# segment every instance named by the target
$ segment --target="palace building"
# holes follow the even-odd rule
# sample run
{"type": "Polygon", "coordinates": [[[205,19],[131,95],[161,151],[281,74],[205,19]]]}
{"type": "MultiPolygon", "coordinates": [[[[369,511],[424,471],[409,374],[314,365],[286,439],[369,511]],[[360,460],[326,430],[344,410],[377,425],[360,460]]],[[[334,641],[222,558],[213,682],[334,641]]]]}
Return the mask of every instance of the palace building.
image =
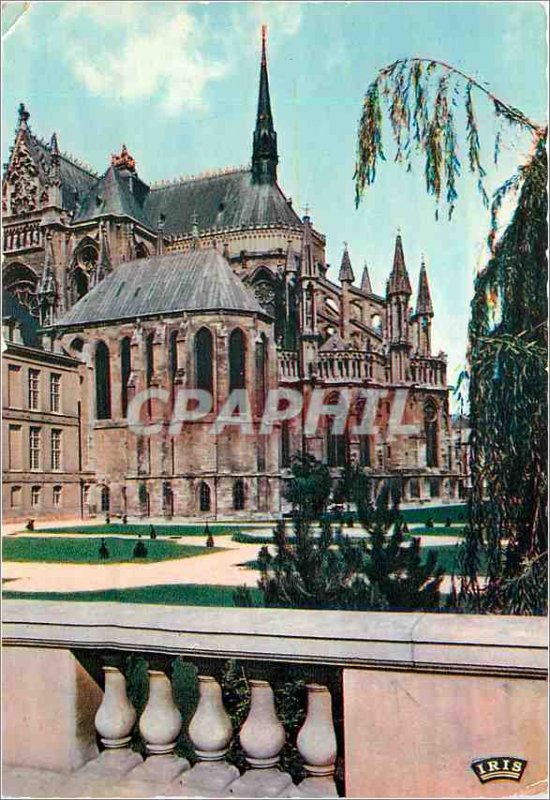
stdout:
{"type": "MultiPolygon", "coordinates": [[[[462,475],[453,444],[445,354],[434,351],[430,329],[434,313],[425,263],[420,264],[415,300],[400,234],[384,292],[375,292],[366,264],[358,282],[348,250],[343,252],[337,283],[329,277],[325,254],[325,236],[315,228],[309,215],[300,217],[276,180],[279,152],[271,105],[264,37],[262,44],[259,93],[251,165],[154,185],[144,183],[125,145],[101,176],[60,150],[56,133],[47,144],[30,130],[29,113],[21,104],[16,135],[3,180],[4,401],[4,518],[115,514],[195,517],[270,516],[281,512],[281,488],[293,455],[302,449],[328,462],[336,478],[347,463],[358,463],[378,481],[391,476],[400,481],[404,500],[459,497],[462,475]],[[276,424],[269,436],[261,434],[260,421],[267,392],[280,386],[298,390],[307,404],[314,389],[325,389],[328,404],[340,389],[379,389],[375,433],[332,433],[329,416],[313,435],[305,431],[303,415],[276,424]],[[172,434],[166,405],[151,399],[145,412],[159,429],[153,436],[138,435],[127,422],[130,400],[144,389],[166,390],[171,398],[184,387],[204,388],[214,396],[211,413],[172,434]],[[208,431],[232,389],[245,389],[250,397],[251,431],[229,426],[214,437],[208,431]],[[397,391],[406,389],[399,434],[391,435],[388,424],[397,391]]],[[[362,401],[353,397],[351,421],[355,423],[364,411],[362,401]]]]}

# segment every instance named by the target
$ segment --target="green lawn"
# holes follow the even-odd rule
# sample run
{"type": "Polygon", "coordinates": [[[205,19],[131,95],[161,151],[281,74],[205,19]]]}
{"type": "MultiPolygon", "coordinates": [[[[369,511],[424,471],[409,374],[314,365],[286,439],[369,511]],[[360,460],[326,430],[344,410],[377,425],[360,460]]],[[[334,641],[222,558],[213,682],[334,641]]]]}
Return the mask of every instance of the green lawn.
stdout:
{"type": "Polygon", "coordinates": [[[436,523],[444,523],[448,517],[454,522],[465,522],[467,518],[467,507],[463,504],[450,504],[443,506],[414,508],[412,509],[403,509],[401,512],[407,522],[421,523],[431,518],[436,523]]]}
{"type": "MultiPolygon", "coordinates": [[[[141,535],[148,538],[151,526],[150,524],[133,524],[125,525],[114,523],[100,524],[85,526],[61,527],[45,529],[36,528],[35,531],[43,534],[60,533],[80,534],[84,536],[92,534],[125,534],[133,536],[141,535]]],[[[177,539],[183,536],[190,536],[205,537],[205,525],[153,525],[157,536],[169,536],[177,539]]],[[[215,536],[230,535],[239,531],[241,526],[234,525],[214,524],[209,524],[209,530],[215,536]]]]}
{"type": "Polygon", "coordinates": [[[222,549],[190,545],[179,545],[169,541],[149,540],[141,539],[147,550],[147,556],[143,558],[133,558],[133,551],[137,540],[109,537],[104,540],[109,552],[109,559],[101,559],[99,553],[101,539],[97,538],[92,539],[31,537],[18,536],[13,538],[4,538],[2,548],[4,561],[88,564],[97,563],[105,564],[126,562],[143,563],[205,555],[222,549]]]}
{"type": "MultiPolygon", "coordinates": [[[[189,584],[169,584],[163,585],[99,591],[65,592],[20,592],[12,590],[3,590],[4,599],[69,600],[74,601],[136,603],[147,604],[213,606],[233,607],[233,594],[238,586],[201,585],[189,584]]],[[[262,606],[262,594],[257,588],[251,587],[251,593],[256,606],[262,606]]]]}
{"type": "Polygon", "coordinates": [[[408,536],[455,536],[460,537],[464,535],[464,525],[458,523],[446,528],[446,525],[437,524],[432,528],[424,526],[414,527],[409,526],[408,536]]]}

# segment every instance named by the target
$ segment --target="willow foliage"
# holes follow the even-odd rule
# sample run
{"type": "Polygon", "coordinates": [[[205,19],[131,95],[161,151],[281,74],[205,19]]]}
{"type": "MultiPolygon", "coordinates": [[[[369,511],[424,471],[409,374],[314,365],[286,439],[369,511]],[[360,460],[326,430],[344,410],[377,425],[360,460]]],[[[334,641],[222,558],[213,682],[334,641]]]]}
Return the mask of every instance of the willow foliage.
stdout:
{"type": "MultiPolygon", "coordinates": [[[[491,258],[476,280],[469,329],[469,403],[470,407],[472,492],[470,503],[470,519],[462,549],[461,590],[457,597],[462,606],[473,610],[523,614],[544,613],[547,606],[547,247],[547,129],[531,121],[518,109],[503,102],[472,77],[440,61],[414,58],[397,61],[381,70],[367,89],[359,126],[355,182],[357,206],[367,187],[374,183],[379,161],[385,159],[382,137],[383,106],[387,110],[395,146],[395,158],[410,170],[412,153],[424,155],[426,188],[439,204],[444,197],[451,218],[457,198],[457,183],[462,167],[458,153],[456,111],[462,104],[468,168],[475,176],[483,204],[491,210],[488,237],[491,258]],[[499,123],[517,126],[531,133],[533,140],[531,157],[489,197],[486,191],[474,94],[489,102],[499,123]],[[509,224],[497,242],[498,215],[506,199],[515,199],[515,209],[509,224]],[[488,580],[478,580],[481,556],[488,556],[488,580]]],[[[494,140],[493,161],[498,161],[502,136],[499,128],[494,140]]]]}

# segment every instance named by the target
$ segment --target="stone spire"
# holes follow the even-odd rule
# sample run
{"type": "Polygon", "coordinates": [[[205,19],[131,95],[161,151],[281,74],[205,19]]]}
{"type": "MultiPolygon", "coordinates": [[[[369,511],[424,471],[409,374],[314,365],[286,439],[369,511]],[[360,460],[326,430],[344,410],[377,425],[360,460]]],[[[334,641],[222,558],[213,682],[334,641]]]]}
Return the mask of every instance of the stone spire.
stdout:
{"type": "Polygon", "coordinates": [[[369,294],[373,293],[369,274],[368,269],[367,263],[365,260],[363,271],[361,282],[361,289],[364,293],[369,294]]]}
{"type": "Polygon", "coordinates": [[[339,274],[339,282],[346,282],[353,283],[355,279],[348,250],[347,243],[344,243],[344,250],[341,263],[339,274]]]}
{"type": "Polygon", "coordinates": [[[405,263],[401,236],[398,232],[396,239],[394,255],[393,267],[388,284],[388,294],[406,294],[410,296],[412,292],[411,285],[405,263]]]}
{"type": "Polygon", "coordinates": [[[427,272],[424,257],[422,257],[421,267],[419,277],[416,311],[416,315],[421,316],[434,316],[433,308],[429,286],[427,272]]]}
{"type": "Polygon", "coordinates": [[[260,77],[257,113],[256,126],[253,137],[252,174],[253,182],[259,184],[272,184],[276,182],[278,157],[277,148],[277,135],[274,128],[270,99],[266,52],[266,26],[262,25],[262,43],[260,77]]]}

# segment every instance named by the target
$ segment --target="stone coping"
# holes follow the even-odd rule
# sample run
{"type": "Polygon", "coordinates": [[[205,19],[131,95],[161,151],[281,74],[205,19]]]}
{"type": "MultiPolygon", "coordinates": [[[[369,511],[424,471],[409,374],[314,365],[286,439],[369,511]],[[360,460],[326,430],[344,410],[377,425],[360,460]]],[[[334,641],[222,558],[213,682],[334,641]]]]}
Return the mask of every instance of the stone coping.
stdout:
{"type": "Polygon", "coordinates": [[[135,604],[4,600],[3,605],[3,645],[130,651],[146,654],[164,653],[192,658],[237,658],[269,662],[285,662],[368,669],[381,669],[468,674],[484,674],[543,679],[547,674],[547,622],[545,618],[527,617],[408,613],[314,611],[280,609],[208,608],[192,606],[169,606],[135,604]]]}

